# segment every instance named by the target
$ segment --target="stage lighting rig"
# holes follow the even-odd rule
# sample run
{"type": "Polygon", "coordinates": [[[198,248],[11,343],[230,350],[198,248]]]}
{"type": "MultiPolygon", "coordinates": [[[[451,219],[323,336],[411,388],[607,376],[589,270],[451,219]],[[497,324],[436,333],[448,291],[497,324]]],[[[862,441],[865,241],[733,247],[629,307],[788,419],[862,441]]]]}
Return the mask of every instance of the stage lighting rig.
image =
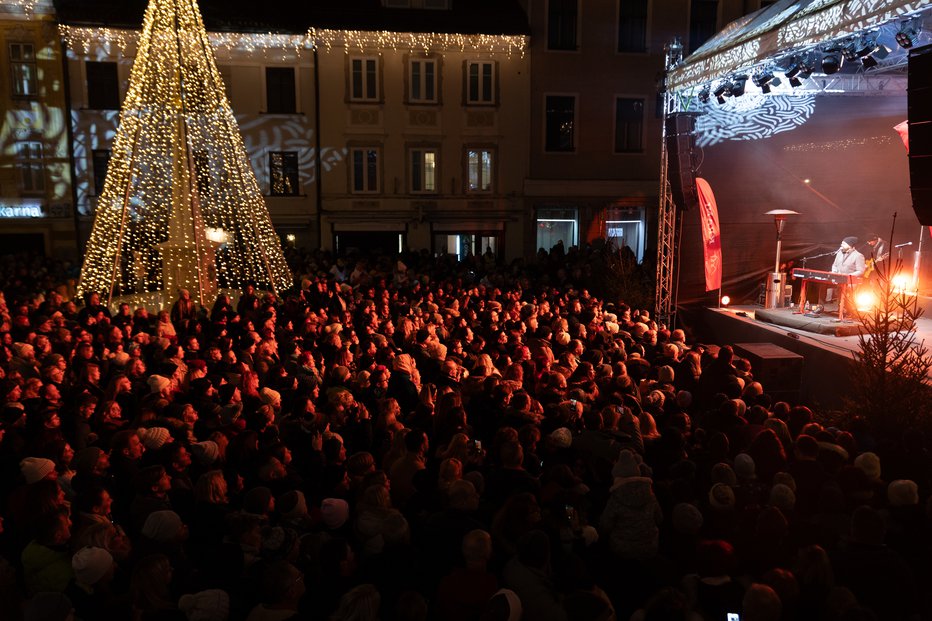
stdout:
{"type": "Polygon", "coordinates": [[[708,103],[710,96],[710,86],[706,83],[700,90],[697,96],[700,103],[708,103]]]}
{"type": "Polygon", "coordinates": [[[719,104],[725,104],[725,97],[732,95],[733,84],[729,80],[725,78],[713,92],[713,94],[716,98],[719,104]]]}
{"type": "Polygon", "coordinates": [[[902,22],[895,36],[896,43],[903,48],[908,49],[913,47],[922,29],[922,19],[921,15],[915,15],[902,22]]]}
{"type": "Polygon", "coordinates": [[[745,74],[741,74],[739,75],[733,76],[731,80],[732,84],[731,94],[735,97],[739,97],[743,95],[745,91],[746,83],[748,76],[745,74]]]}
{"type": "Polygon", "coordinates": [[[836,73],[841,67],[844,61],[841,51],[837,49],[831,49],[824,52],[821,63],[822,72],[828,75],[836,73]]]}
{"type": "Polygon", "coordinates": [[[761,68],[756,72],[752,78],[752,82],[761,89],[763,94],[769,94],[771,91],[771,87],[775,87],[780,85],[780,81],[779,78],[774,77],[772,69],[767,68],[761,68]]]}

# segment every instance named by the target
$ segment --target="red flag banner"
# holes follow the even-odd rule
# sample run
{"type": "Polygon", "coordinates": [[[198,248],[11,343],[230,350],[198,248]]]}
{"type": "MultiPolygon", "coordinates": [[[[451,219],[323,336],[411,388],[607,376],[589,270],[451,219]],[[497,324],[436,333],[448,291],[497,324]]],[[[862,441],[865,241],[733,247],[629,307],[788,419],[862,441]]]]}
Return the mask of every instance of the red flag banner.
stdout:
{"type": "Polygon", "coordinates": [[[722,281],[722,256],[720,234],[720,226],[716,202],[711,187],[705,179],[696,177],[696,183],[698,192],[705,264],[706,291],[720,289],[722,281]]]}
{"type": "Polygon", "coordinates": [[[904,121],[893,127],[897,132],[901,138],[908,153],[909,151],[908,128],[908,121],[904,121]]]}

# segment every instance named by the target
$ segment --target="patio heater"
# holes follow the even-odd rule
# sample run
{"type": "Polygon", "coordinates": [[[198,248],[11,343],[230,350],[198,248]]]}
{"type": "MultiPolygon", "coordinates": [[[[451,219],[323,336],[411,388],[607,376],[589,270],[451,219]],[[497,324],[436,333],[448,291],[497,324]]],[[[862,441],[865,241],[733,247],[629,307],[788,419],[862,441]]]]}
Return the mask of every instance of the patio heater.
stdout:
{"type": "Polygon", "coordinates": [[[786,282],[786,274],[780,271],[781,250],[782,242],[782,233],[788,216],[793,215],[798,215],[798,212],[784,209],[777,209],[766,212],[765,215],[773,215],[776,231],[776,247],[775,266],[773,272],[768,275],[765,296],[765,308],[770,309],[779,308],[783,307],[784,289],[786,282]]]}

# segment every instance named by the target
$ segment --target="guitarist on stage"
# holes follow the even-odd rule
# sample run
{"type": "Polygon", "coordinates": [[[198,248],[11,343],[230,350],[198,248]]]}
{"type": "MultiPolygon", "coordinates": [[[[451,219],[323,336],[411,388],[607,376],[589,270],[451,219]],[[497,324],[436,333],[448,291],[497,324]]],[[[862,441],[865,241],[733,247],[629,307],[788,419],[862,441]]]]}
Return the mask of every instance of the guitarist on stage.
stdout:
{"type": "Polygon", "coordinates": [[[889,253],[886,242],[879,235],[872,235],[867,241],[869,248],[869,255],[866,261],[866,265],[864,275],[865,278],[869,278],[876,272],[878,264],[884,261],[889,257],[889,253]]]}

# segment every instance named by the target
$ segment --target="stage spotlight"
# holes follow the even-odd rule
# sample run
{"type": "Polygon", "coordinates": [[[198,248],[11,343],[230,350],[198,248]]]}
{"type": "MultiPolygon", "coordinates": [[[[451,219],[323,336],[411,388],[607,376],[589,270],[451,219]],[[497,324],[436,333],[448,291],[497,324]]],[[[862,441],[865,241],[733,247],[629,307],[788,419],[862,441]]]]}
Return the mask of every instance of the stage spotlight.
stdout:
{"type": "Polygon", "coordinates": [[[717,87],[713,93],[716,98],[718,103],[723,105],[725,102],[725,97],[731,95],[733,86],[730,81],[726,79],[717,87]]]}
{"type": "Polygon", "coordinates": [[[877,297],[872,291],[861,291],[855,295],[855,306],[859,312],[863,312],[870,311],[877,303],[877,297]]]}
{"type": "Polygon", "coordinates": [[[802,69],[799,78],[802,79],[808,79],[812,73],[816,71],[820,66],[821,60],[821,56],[819,52],[815,50],[811,50],[804,55],[802,63],[802,69]]]}
{"type": "Polygon", "coordinates": [[[698,94],[698,100],[702,103],[708,103],[710,96],[710,89],[709,85],[704,85],[698,94]]]}
{"type": "Polygon", "coordinates": [[[743,95],[745,91],[746,83],[748,76],[744,74],[740,74],[742,75],[737,75],[732,78],[732,85],[731,94],[735,97],[739,97],[743,95]]]}
{"type": "Polygon", "coordinates": [[[843,63],[843,59],[841,53],[837,50],[831,50],[824,53],[821,64],[822,72],[828,75],[836,73],[841,67],[843,63]]]}
{"type": "Polygon", "coordinates": [[[920,15],[916,15],[901,23],[895,37],[897,44],[906,49],[912,48],[915,43],[922,28],[922,19],[920,15]]]}
{"type": "Polygon", "coordinates": [[[902,293],[908,290],[911,280],[910,276],[904,273],[898,273],[890,280],[894,291],[898,293],[902,293]]]}
{"type": "Polygon", "coordinates": [[[857,52],[858,48],[858,41],[855,37],[850,39],[846,40],[841,49],[842,57],[847,61],[852,61],[858,58],[857,52]]]}
{"type": "Polygon", "coordinates": [[[794,78],[801,72],[802,68],[802,62],[799,56],[794,56],[789,65],[784,73],[786,77],[790,79],[794,78]]]}
{"type": "Polygon", "coordinates": [[[721,297],[721,307],[725,307],[729,305],[731,301],[730,297],[726,295],[725,295],[721,297]]]}
{"type": "Polygon", "coordinates": [[[764,94],[767,94],[771,92],[771,85],[774,81],[774,77],[772,71],[768,69],[760,69],[752,76],[752,82],[761,89],[764,94]]]}

